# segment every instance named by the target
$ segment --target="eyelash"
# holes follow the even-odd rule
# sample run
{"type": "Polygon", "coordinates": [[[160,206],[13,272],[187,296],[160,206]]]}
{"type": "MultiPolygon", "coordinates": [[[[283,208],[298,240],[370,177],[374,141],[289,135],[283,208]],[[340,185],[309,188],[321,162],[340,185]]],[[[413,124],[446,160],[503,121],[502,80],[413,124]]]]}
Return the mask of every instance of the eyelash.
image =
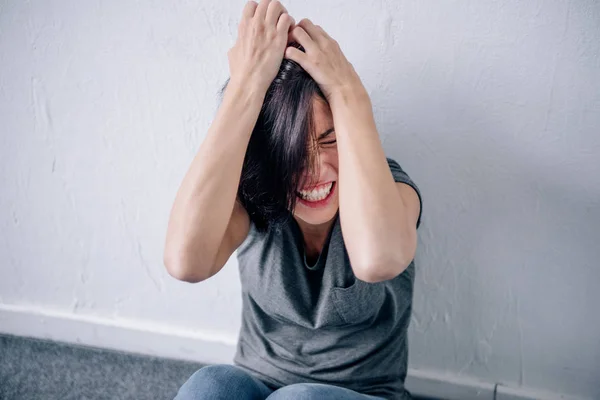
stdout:
{"type": "Polygon", "coordinates": [[[331,144],[337,143],[336,142],[336,140],[334,140],[327,142],[323,142],[322,144],[326,145],[331,144]]]}

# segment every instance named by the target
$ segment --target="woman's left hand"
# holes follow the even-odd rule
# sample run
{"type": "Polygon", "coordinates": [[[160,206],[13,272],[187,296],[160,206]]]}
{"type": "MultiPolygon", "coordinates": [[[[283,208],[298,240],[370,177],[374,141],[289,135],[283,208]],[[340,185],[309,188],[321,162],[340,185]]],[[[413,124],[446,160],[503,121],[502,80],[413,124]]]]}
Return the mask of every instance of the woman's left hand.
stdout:
{"type": "Polygon", "coordinates": [[[337,41],[332,38],[318,25],[313,24],[309,19],[304,18],[288,33],[288,42],[297,42],[304,48],[304,52],[292,46],[286,47],[285,57],[298,63],[317,83],[330,103],[335,100],[337,96],[347,93],[367,93],[363,85],[352,65],[343,54],[337,41]]]}

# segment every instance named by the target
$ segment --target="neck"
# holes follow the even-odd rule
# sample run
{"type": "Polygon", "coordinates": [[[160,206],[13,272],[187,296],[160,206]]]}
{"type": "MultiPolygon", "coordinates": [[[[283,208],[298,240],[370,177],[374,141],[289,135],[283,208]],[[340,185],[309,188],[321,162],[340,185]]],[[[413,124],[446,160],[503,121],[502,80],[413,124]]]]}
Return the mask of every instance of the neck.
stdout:
{"type": "Polygon", "coordinates": [[[305,249],[308,254],[319,254],[323,248],[335,220],[335,216],[330,220],[321,224],[310,224],[294,216],[299,226],[303,236],[305,249]]]}

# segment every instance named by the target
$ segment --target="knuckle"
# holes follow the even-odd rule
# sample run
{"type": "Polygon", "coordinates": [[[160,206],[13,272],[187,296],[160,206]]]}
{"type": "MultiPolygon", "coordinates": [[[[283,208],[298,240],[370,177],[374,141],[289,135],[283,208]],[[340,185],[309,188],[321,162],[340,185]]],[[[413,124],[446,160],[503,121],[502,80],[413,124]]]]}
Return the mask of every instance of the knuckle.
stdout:
{"type": "Polygon", "coordinates": [[[258,22],[253,25],[253,32],[258,34],[262,34],[265,30],[265,26],[262,22],[258,22]]]}
{"type": "Polygon", "coordinates": [[[329,40],[327,44],[329,49],[334,49],[338,48],[338,43],[336,41],[332,40],[330,42],[329,40]]]}

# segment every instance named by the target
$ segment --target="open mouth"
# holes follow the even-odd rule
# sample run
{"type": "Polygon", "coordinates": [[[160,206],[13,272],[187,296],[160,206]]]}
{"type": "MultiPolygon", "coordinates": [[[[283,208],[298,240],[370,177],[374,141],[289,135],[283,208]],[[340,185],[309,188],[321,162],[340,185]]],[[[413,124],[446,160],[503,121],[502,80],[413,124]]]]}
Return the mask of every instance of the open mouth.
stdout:
{"type": "Polygon", "coordinates": [[[297,195],[301,203],[309,207],[314,208],[321,207],[327,204],[332,197],[335,191],[336,185],[336,181],[332,181],[318,186],[310,190],[302,190],[297,192],[297,195]]]}

